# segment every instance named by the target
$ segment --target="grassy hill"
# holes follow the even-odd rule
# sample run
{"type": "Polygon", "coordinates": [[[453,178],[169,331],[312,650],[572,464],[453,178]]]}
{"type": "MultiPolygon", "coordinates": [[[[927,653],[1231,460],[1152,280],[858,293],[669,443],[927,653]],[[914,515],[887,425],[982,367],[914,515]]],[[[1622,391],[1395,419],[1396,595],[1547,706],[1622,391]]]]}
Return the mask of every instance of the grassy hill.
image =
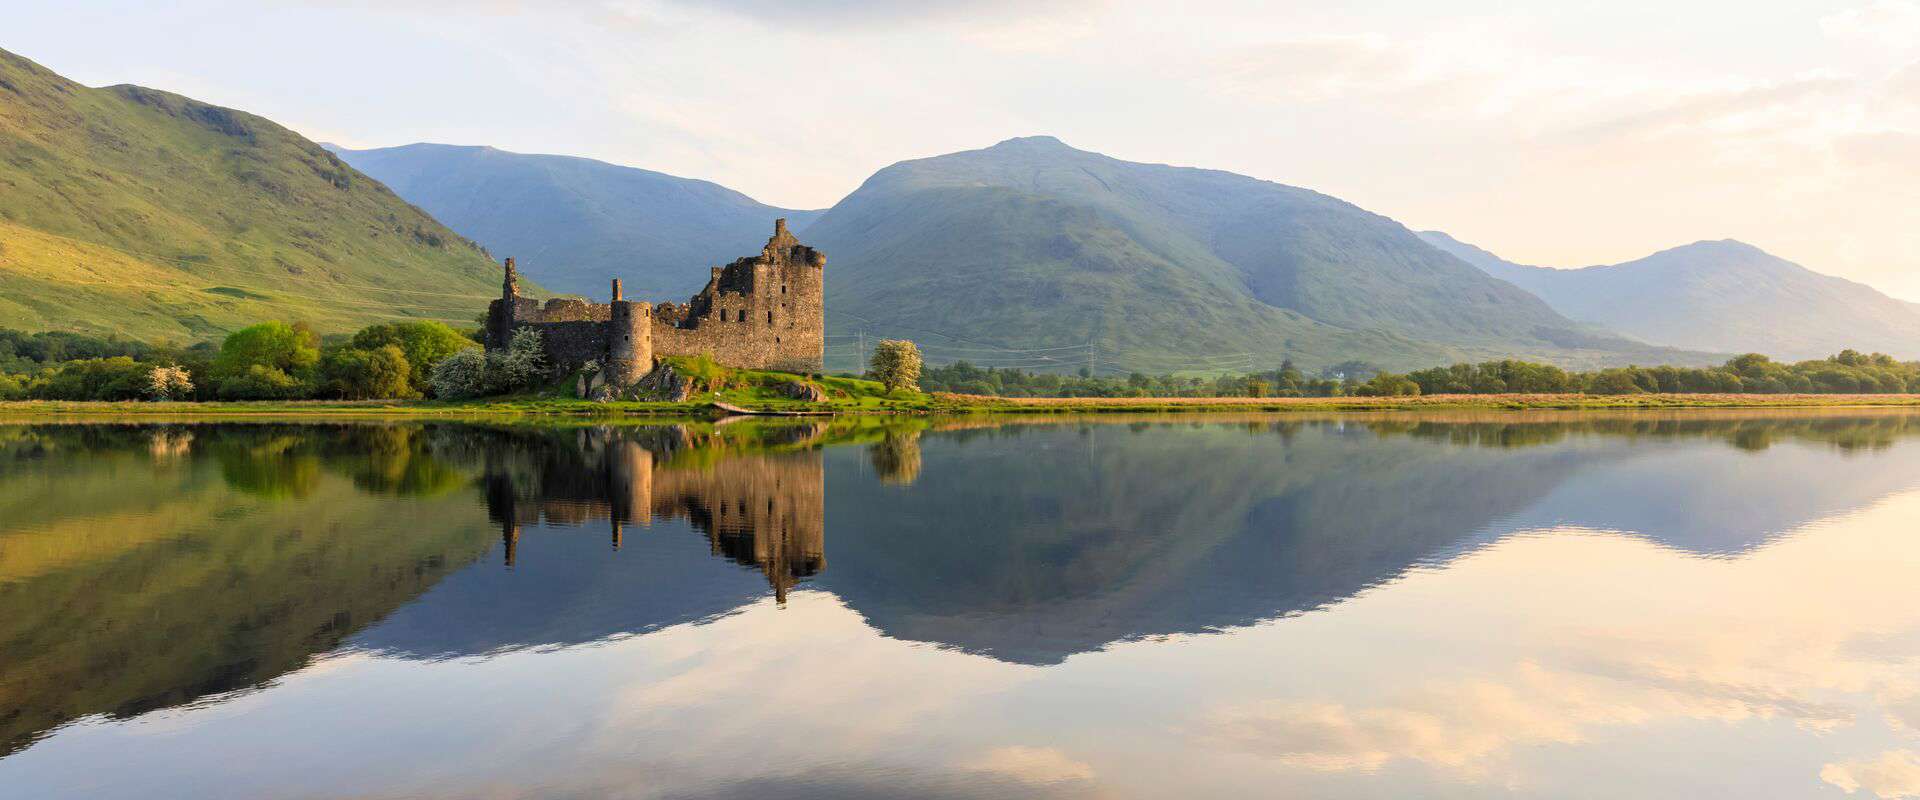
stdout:
{"type": "Polygon", "coordinates": [[[137,86],[83,87],[15,54],[0,50],[0,327],[114,333],[148,340],[209,338],[262,319],[307,320],[323,331],[340,331],[395,318],[437,319],[469,324],[498,291],[499,270],[485,252],[314,143],[264,118],[137,86]]]}
{"type": "Polygon", "coordinates": [[[1673,248],[1628,263],[1573,269],[1555,269],[1517,264],[1438,232],[1426,232],[1423,237],[1493,275],[1535,293],[1567,316],[1601,325],[1650,342],[1679,347],[1728,352],[1759,351],[1778,358],[1795,360],[1825,357],[1846,348],[1881,351],[1906,359],[1920,358],[1920,306],[1887,296],[1867,285],[1818,273],[1739,241],[1704,241],[1673,248]]]}
{"type": "Polygon", "coordinates": [[[683,301],[706,283],[708,266],[724,264],[759,249],[774,218],[787,217],[796,231],[820,212],[774,208],[718,184],[576,157],[512,153],[488,147],[416,144],[361,151],[329,146],[341,159],[388,185],[404,197],[501,256],[514,256],[520,271],[553,290],[601,298],[607,291],[609,277],[622,277],[627,295],[643,299],[683,301]]]}
{"type": "Polygon", "coordinates": [[[938,360],[979,352],[991,364],[994,347],[1023,350],[1097,343],[1106,370],[1205,370],[1243,357],[1266,369],[1289,356],[1305,366],[1359,359],[1401,369],[1465,358],[1521,356],[1580,366],[1631,361],[1698,361],[1698,355],[1659,350],[1569,321],[1537,298],[1423,242],[1396,222],[1322,194],[1224,172],[1127,162],[1069,147],[1051,137],[1028,137],[982,149],[896,164],[879,172],[803,232],[808,242],[827,251],[829,329],[915,338],[938,360]]]}

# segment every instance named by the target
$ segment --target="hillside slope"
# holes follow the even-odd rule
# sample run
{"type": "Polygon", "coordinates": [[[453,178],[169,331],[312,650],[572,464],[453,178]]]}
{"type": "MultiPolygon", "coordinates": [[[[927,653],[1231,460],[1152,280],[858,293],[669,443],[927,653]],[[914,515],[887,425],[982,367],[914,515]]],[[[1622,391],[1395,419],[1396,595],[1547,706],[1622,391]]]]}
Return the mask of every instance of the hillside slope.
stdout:
{"type": "Polygon", "coordinates": [[[515,257],[520,271],[553,290],[601,298],[611,277],[621,277],[629,294],[643,299],[683,301],[706,283],[708,266],[723,264],[757,249],[775,218],[786,217],[797,231],[819,213],[771,207],[718,184],[576,157],[512,153],[488,147],[414,144],[390,148],[354,150],[328,145],[341,158],[498,255],[515,257]]]}
{"type": "Polygon", "coordinates": [[[1556,269],[1516,264],[1438,232],[1426,232],[1422,237],[1497,277],[1535,293],[1568,317],[1601,325],[1652,343],[1725,352],[1757,351],[1790,361],[1823,357],[1847,348],[1884,351],[1902,358],[1920,358],[1920,307],[1885,295],[1867,285],[1818,273],[1736,240],[1704,241],[1673,248],[1631,262],[1578,269],[1556,269]]]}
{"type": "Polygon", "coordinates": [[[0,50],[0,327],[73,330],[182,341],[209,338],[262,319],[304,320],[327,332],[395,318],[434,318],[469,324],[498,291],[499,271],[485,252],[305,138],[261,117],[134,85],[88,89],[21,57],[0,50]]]}
{"type": "Polygon", "coordinates": [[[807,241],[827,252],[829,330],[908,336],[928,344],[936,361],[976,348],[1026,350],[1096,343],[1108,369],[1162,370],[1220,365],[1245,352],[1263,369],[1289,356],[1307,366],[1358,358],[1401,369],[1461,358],[1524,356],[1582,365],[1640,360],[1698,360],[1691,354],[1666,353],[1570,322],[1538,299],[1432,247],[1396,222],[1322,194],[1219,171],[1134,163],[1074,149],[1051,137],[1028,137],[977,150],[895,164],[877,173],[805,231],[807,241]]]}

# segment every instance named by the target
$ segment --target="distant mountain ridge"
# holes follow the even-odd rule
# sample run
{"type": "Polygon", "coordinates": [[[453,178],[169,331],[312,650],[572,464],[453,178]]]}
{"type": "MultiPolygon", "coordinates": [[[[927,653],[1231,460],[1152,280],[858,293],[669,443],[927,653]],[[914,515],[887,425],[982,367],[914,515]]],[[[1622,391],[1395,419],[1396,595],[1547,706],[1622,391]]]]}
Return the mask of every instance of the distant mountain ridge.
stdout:
{"type": "Polygon", "coordinates": [[[1398,223],[1323,194],[1221,171],[1128,162],[1070,147],[1051,137],[1023,137],[981,149],[897,163],[878,172],[804,231],[810,243],[828,252],[828,328],[914,338],[933,345],[933,357],[983,346],[1019,350],[1093,343],[1112,369],[1203,369],[1217,353],[1251,353],[1260,365],[1286,358],[1318,366],[1356,357],[1399,369],[1463,358],[1525,356],[1583,365],[1639,359],[1699,360],[1699,354],[1673,354],[1576,324],[1532,296],[1432,247],[1398,223]]]}
{"type": "Polygon", "coordinates": [[[0,51],[0,327],[109,333],[150,340],[196,341],[266,319],[304,320],[323,331],[345,331],[376,321],[410,317],[469,322],[499,282],[499,270],[484,251],[315,144],[264,118],[141,86],[84,87],[11,52],[0,51]]]}
{"type": "Polygon", "coordinates": [[[422,143],[360,151],[327,144],[330,151],[500,256],[513,256],[522,273],[556,291],[599,297],[605,294],[609,277],[622,277],[628,294],[643,299],[683,301],[706,283],[708,266],[720,265],[757,250],[775,218],[785,217],[797,231],[820,212],[772,207],[715,183],[577,157],[512,153],[490,147],[422,143]]]}
{"type": "Polygon", "coordinates": [[[1703,241],[1666,250],[1631,262],[1574,269],[1558,269],[1517,264],[1437,231],[1420,234],[1429,242],[1497,277],[1533,293],[1570,318],[1600,325],[1655,344],[1722,352],[1763,352],[1777,358],[1797,360],[1825,357],[1844,349],[1877,350],[1906,359],[1920,358],[1920,306],[1887,296],[1865,284],[1821,274],[1737,240],[1703,241]]]}

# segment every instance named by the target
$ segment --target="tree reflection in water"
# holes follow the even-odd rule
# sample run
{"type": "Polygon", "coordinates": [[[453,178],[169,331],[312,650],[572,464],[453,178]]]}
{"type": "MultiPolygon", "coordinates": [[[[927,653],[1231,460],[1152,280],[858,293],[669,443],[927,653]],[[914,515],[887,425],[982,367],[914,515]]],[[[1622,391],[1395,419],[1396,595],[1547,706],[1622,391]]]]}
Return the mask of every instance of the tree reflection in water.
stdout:
{"type": "Polygon", "coordinates": [[[1738,558],[1793,526],[1868,503],[1904,487],[1920,419],[1911,414],[1461,415],[1060,420],[903,419],[709,425],[228,424],[0,426],[0,697],[0,753],[15,752],[66,722],[90,715],[129,717],[211,696],[260,689],[323,654],[351,647],[406,658],[439,659],[585,644],[728,615],[771,592],[782,603],[804,581],[834,595],[880,633],[1042,666],[1128,639],[1231,628],[1323,607],[1532,525],[1571,524],[1644,536],[1687,554],[1738,558]],[[826,570],[828,521],[833,525],[834,570],[826,570]]]}

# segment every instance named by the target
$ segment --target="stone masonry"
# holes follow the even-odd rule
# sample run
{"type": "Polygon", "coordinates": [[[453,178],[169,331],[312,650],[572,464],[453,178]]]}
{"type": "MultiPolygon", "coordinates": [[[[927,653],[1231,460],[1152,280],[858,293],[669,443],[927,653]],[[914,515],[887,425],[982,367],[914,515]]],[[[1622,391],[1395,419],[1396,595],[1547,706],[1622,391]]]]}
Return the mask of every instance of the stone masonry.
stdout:
{"type": "Polygon", "coordinates": [[[759,254],[712,269],[709,283],[685,304],[640,302],[623,299],[620,280],[613,279],[611,301],[605,304],[558,297],[541,304],[536,300],[519,296],[513,259],[506,258],[502,297],[490,303],[484,337],[488,351],[506,347],[516,329],[540,330],[548,362],[559,372],[571,372],[590,362],[600,363],[605,384],[616,390],[628,388],[653,369],[657,357],[706,354],[730,367],[816,373],[822,369],[824,340],[823,289],[824,254],[800,243],[777,219],[773,235],[759,254]]]}

